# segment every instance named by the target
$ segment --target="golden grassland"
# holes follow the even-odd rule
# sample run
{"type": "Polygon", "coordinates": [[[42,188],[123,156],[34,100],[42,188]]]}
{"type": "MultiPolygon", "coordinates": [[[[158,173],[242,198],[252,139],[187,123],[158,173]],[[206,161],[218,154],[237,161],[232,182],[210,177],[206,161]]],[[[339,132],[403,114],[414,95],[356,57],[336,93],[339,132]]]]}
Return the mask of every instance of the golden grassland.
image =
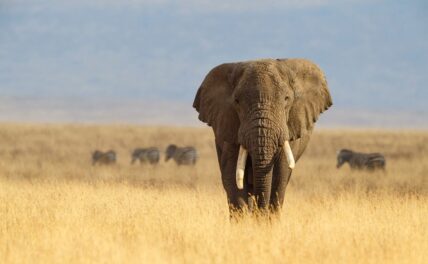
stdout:
{"type": "Polygon", "coordinates": [[[268,223],[247,217],[239,223],[229,223],[225,194],[221,186],[212,133],[208,128],[187,128],[145,127],[122,125],[56,125],[0,124],[0,263],[286,263],[428,263],[428,131],[316,130],[307,151],[298,163],[288,187],[281,219],[268,223]],[[170,143],[196,146],[201,158],[194,168],[180,167],[163,161],[155,167],[130,164],[130,153],[134,147],[157,146],[163,149],[170,143]],[[388,161],[386,173],[351,172],[348,165],[338,171],[335,166],[336,151],[343,147],[370,152],[384,152],[388,161]],[[94,149],[115,149],[118,153],[118,165],[92,167],[90,156],[94,149]]]}

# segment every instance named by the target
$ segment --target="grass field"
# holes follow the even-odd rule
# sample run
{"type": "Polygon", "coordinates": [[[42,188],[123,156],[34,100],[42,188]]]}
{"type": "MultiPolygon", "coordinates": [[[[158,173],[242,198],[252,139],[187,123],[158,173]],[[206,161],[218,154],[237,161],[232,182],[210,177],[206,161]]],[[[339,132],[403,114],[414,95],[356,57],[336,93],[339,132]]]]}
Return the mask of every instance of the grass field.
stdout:
{"type": "Polygon", "coordinates": [[[428,263],[428,131],[316,130],[308,149],[297,165],[288,188],[281,220],[267,223],[248,218],[237,224],[229,223],[225,193],[222,189],[211,131],[207,128],[179,128],[123,126],[0,124],[0,263],[422,263],[428,263]],[[151,146],[165,147],[170,143],[196,146],[201,158],[195,168],[178,167],[173,163],[161,162],[157,167],[130,165],[130,153],[134,147],[151,146]],[[335,164],[336,151],[344,147],[364,151],[384,152],[388,161],[386,173],[350,172],[348,165],[337,171],[335,164]],[[118,153],[118,165],[92,167],[90,156],[94,149],[115,149],[118,153]]]}

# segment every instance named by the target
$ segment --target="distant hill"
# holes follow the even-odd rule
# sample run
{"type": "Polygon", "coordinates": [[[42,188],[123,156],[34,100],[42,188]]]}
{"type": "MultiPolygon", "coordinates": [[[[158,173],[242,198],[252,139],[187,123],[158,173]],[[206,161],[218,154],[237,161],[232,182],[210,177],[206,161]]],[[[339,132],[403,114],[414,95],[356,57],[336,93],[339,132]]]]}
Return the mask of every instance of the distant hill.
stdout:
{"type": "MultiPolygon", "coordinates": [[[[197,118],[197,113],[192,107],[191,102],[183,103],[172,101],[159,101],[127,100],[121,99],[113,100],[63,99],[7,98],[0,98],[0,122],[51,122],[68,123],[72,122],[87,123],[127,123],[153,125],[175,125],[196,126],[203,125],[197,118]]],[[[361,109],[344,109],[333,106],[321,116],[317,126],[324,127],[401,128],[428,128],[427,112],[393,111],[369,111],[361,109]]]]}

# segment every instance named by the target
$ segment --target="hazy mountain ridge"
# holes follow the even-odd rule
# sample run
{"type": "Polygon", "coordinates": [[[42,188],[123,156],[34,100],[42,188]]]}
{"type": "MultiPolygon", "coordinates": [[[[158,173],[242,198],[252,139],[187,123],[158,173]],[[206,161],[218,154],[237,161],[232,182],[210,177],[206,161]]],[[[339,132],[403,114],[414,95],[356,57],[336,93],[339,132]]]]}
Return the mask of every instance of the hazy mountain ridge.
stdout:
{"type": "MultiPolygon", "coordinates": [[[[193,126],[204,125],[197,119],[197,113],[192,107],[192,103],[182,103],[174,101],[150,101],[122,99],[113,100],[97,99],[60,99],[10,98],[0,97],[0,122],[43,122],[66,123],[74,122],[83,123],[125,123],[149,125],[178,125],[193,126]]],[[[426,119],[428,112],[418,111],[370,111],[363,109],[340,108],[334,106],[321,115],[318,126],[323,127],[386,128],[428,128],[428,123],[426,119]]]]}

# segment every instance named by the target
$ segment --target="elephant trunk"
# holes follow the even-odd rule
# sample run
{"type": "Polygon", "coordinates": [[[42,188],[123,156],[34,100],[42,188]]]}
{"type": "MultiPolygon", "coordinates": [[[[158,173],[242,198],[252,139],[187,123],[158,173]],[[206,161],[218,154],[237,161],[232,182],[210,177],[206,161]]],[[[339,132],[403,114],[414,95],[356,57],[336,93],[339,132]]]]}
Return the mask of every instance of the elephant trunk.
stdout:
{"type": "Polygon", "coordinates": [[[258,208],[262,211],[268,209],[271,194],[273,166],[275,157],[279,149],[280,143],[279,143],[282,138],[280,133],[271,126],[262,126],[258,125],[252,132],[250,135],[250,141],[251,141],[249,149],[250,155],[252,159],[253,173],[253,191],[258,208]]]}
{"type": "Polygon", "coordinates": [[[253,182],[254,194],[258,208],[263,211],[268,208],[270,200],[272,185],[272,177],[274,158],[276,151],[272,148],[272,144],[267,144],[265,145],[260,145],[252,152],[253,176],[254,174],[253,182]]]}

